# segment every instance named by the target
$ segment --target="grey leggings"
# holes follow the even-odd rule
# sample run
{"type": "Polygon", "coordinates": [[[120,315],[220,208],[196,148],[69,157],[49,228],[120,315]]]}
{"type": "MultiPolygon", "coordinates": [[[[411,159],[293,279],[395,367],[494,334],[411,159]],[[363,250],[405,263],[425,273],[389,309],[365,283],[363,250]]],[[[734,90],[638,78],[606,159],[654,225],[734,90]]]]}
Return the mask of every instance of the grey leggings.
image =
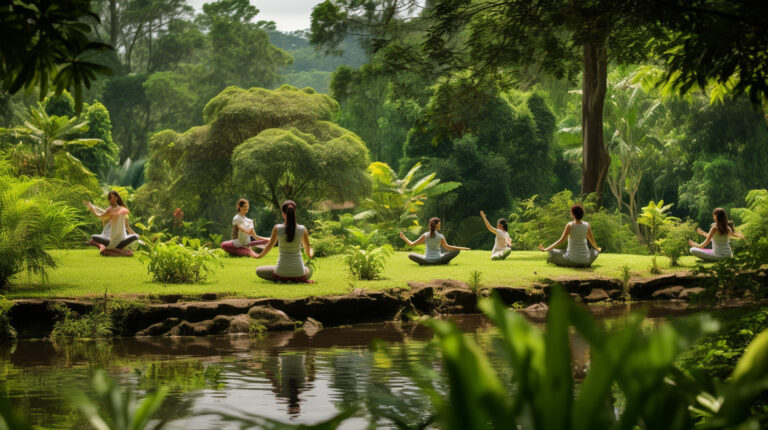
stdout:
{"type": "MultiPolygon", "coordinates": [[[[135,234],[130,234],[116,246],[117,249],[122,249],[126,246],[135,241],[139,239],[139,236],[135,234]]],[[[105,246],[105,247],[109,245],[111,240],[107,237],[102,235],[92,235],[91,240],[105,246]]]]}
{"type": "Polygon", "coordinates": [[[452,259],[459,255],[460,251],[458,250],[442,253],[440,258],[436,260],[427,260],[424,255],[415,253],[410,253],[408,258],[420,265],[441,265],[449,263],[452,259]]]}
{"type": "Polygon", "coordinates": [[[573,261],[565,256],[566,251],[559,249],[553,249],[549,251],[547,261],[548,263],[552,263],[558,266],[569,267],[589,267],[595,260],[599,254],[597,250],[593,248],[589,248],[590,257],[588,263],[578,263],[573,261]]]}
{"type": "Polygon", "coordinates": [[[274,282],[304,282],[308,280],[312,277],[313,271],[311,267],[305,266],[306,276],[293,279],[284,278],[280,278],[275,275],[276,266],[259,266],[256,270],[257,276],[263,279],[274,282]]]}
{"type": "Polygon", "coordinates": [[[719,256],[715,254],[713,249],[706,248],[690,247],[690,254],[703,260],[708,261],[717,261],[726,259],[731,258],[731,255],[719,256]]]}

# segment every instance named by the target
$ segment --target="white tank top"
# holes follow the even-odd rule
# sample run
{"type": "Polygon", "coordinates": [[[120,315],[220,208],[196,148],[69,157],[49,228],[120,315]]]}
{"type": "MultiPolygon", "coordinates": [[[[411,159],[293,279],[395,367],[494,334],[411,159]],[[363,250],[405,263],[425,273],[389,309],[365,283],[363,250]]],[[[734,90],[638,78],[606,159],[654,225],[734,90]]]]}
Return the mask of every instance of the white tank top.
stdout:
{"type": "Polygon", "coordinates": [[[286,233],[286,227],[282,224],[276,225],[277,231],[279,253],[275,272],[278,276],[287,277],[300,277],[306,274],[301,253],[303,236],[306,229],[303,225],[297,225],[293,241],[289,242],[286,233]]]}
{"type": "Polygon", "coordinates": [[[589,224],[583,221],[580,223],[570,222],[571,226],[565,257],[576,263],[587,263],[590,259],[590,255],[586,237],[589,229],[589,224]]]}
{"type": "Polygon", "coordinates": [[[115,248],[127,237],[127,233],[125,227],[125,214],[119,214],[111,217],[110,220],[110,242],[107,248],[115,248]]]}
{"type": "Polygon", "coordinates": [[[428,232],[424,233],[425,243],[425,259],[430,260],[436,260],[440,259],[442,255],[441,248],[441,244],[444,237],[439,231],[435,231],[434,237],[430,237],[430,233],[428,232]]]}
{"type": "Polygon", "coordinates": [[[713,254],[718,257],[733,257],[732,250],[730,246],[730,236],[727,234],[721,234],[717,231],[712,237],[712,246],[713,254]]]}

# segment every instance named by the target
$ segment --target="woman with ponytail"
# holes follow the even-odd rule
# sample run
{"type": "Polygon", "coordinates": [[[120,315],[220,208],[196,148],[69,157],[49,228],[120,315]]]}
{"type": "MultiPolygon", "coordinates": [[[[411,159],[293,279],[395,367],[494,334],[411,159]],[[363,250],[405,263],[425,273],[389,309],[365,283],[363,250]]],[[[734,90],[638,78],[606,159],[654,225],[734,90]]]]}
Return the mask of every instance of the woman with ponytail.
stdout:
{"type": "Polygon", "coordinates": [[[308,282],[312,275],[312,269],[304,265],[301,253],[302,245],[306,252],[308,257],[312,258],[314,253],[310,245],[307,229],[302,225],[296,223],[296,206],[295,202],[288,200],[283,203],[281,209],[284,223],[275,225],[268,242],[265,247],[255,258],[263,258],[276,244],[279,244],[279,253],[276,266],[261,266],[257,268],[256,273],[260,278],[275,282],[308,282]]]}
{"type": "Polygon", "coordinates": [[[744,239],[744,236],[735,232],[732,226],[729,222],[725,210],[721,208],[716,208],[713,212],[713,217],[714,221],[708,233],[699,228],[696,230],[700,235],[706,237],[704,243],[698,244],[689,239],[690,249],[691,254],[703,260],[712,261],[730,258],[733,256],[730,244],[730,237],[744,239]],[[710,242],[712,243],[712,249],[705,249],[710,242]]]}
{"type": "Polygon", "coordinates": [[[491,256],[491,260],[504,260],[511,252],[511,241],[508,232],[508,223],[506,219],[500,218],[497,222],[496,228],[493,228],[487,219],[484,212],[480,210],[480,214],[488,230],[495,235],[495,244],[491,256]]]}
{"type": "Polygon", "coordinates": [[[410,253],[408,258],[420,265],[439,265],[446,264],[458,255],[461,250],[469,250],[469,248],[448,245],[444,237],[439,231],[441,227],[440,218],[434,217],[429,220],[429,227],[430,231],[420,236],[417,240],[412,242],[407,238],[403,232],[400,232],[400,237],[411,247],[424,243],[426,247],[425,255],[410,253]],[[443,253],[442,249],[448,251],[443,253]]]}

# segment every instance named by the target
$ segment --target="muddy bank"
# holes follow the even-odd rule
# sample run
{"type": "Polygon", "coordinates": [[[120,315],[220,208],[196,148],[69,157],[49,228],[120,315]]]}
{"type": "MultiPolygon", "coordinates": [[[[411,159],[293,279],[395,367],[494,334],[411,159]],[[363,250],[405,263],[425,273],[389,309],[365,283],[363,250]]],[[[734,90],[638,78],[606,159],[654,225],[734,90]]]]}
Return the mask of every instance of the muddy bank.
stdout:
{"type": "MultiPolygon", "coordinates": [[[[203,301],[183,302],[179,296],[164,296],[160,298],[167,303],[150,303],[138,302],[116,306],[109,302],[105,305],[112,318],[114,334],[121,336],[201,336],[217,334],[251,333],[302,328],[310,332],[322,330],[323,326],[334,326],[358,323],[414,319],[424,315],[477,313],[477,300],[495,291],[507,305],[520,308],[532,315],[546,313],[546,304],[552,284],[561,284],[576,300],[587,304],[603,302],[623,302],[628,296],[632,300],[661,300],[685,302],[704,289],[696,286],[699,279],[687,273],[674,273],[631,280],[626,289],[619,280],[607,278],[591,278],[561,277],[524,287],[483,287],[476,291],[464,282],[440,279],[427,282],[410,282],[409,288],[374,292],[357,289],[346,295],[289,299],[220,299],[214,294],[206,294],[203,301]]],[[[105,308],[102,300],[32,299],[15,300],[9,314],[10,322],[21,338],[40,338],[49,336],[57,319],[61,319],[63,306],[80,315],[105,308]]]]}

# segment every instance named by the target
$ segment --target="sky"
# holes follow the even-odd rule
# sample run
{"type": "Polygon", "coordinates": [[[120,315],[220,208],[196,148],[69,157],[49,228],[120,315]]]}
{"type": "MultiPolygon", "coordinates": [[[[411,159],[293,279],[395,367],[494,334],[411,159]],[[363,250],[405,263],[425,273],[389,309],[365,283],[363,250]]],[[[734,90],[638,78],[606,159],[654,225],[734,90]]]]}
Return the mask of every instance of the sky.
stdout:
{"type": "MultiPolygon", "coordinates": [[[[310,25],[310,19],[312,8],[323,0],[250,0],[250,3],[260,11],[255,20],[274,21],[280,31],[289,31],[309,29],[310,25]]],[[[212,0],[188,0],[191,5],[199,12],[204,4],[212,0]]]]}

